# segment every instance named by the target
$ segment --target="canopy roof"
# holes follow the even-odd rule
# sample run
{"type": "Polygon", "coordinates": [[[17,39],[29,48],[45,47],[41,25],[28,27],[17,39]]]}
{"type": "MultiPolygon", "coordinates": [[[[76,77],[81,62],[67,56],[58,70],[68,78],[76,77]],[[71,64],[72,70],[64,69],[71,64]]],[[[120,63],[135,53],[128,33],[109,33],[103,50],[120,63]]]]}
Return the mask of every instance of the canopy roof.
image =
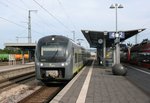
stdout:
{"type": "Polygon", "coordinates": [[[33,49],[34,50],[36,46],[36,43],[5,43],[5,45],[4,43],[5,47],[12,47],[26,49],[28,50],[33,49]]]}
{"type": "MultiPolygon", "coordinates": [[[[99,39],[102,39],[102,41],[105,36],[106,39],[106,47],[110,47],[111,46],[114,44],[114,38],[110,38],[111,33],[112,34],[115,34],[115,31],[97,31],[85,30],[81,30],[88,42],[89,42],[90,46],[90,47],[97,48],[100,46],[101,46],[98,42],[99,39]]],[[[122,33],[124,36],[124,38],[120,38],[120,42],[121,42],[139,33],[145,30],[146,29],[139,29],[135,30],[131,30],[123,31],[118,31],[118,33],[122,33]]]]}

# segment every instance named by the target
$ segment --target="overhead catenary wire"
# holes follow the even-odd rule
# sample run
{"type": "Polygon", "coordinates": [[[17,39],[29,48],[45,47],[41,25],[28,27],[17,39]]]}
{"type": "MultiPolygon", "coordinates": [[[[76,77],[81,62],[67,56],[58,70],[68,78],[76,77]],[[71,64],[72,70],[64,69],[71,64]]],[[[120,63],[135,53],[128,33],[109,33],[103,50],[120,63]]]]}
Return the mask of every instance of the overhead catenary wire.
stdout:
{"type": "MultiPolygon", "coordinates": [[[[26,19],[26,17],[22,15],[22,14],[24,12],[19,12],[12,7],[18,8],[22,10],[27,11],[27,10],[20,7],[13,3],[13,4],[7,0],[5,2],[6,5],[8,5],[4,7],[6,7],[10,10],[12,11],[16,11],[13,13],[21,14],[21,17],[25,19],[26,19]]],[[[19,17],[20,17],[20,16],[19,16],[19,17]]]]}
{"type": "MultiPolygon", "coordinates": [[[[13,3],[8,1],[8,0],[5,1],[8,2],[4,5],[8,5],[6,7],[10,9],[11,8],[11,10],[15,8],[10,7],[10,5],[13,6],[14,6],[22,10],[27,11],[29,10],[27,9],[26,9],[17,5],[13,3]],[[13,5],[11,5],[11,4],[12,4],[13,5]]],[[[3,17],[0,17],[1,19],[13,24],[14,24],[22,28],[27,29],[29,29],[27,27],[19,24],[13,21],[7,19],[3,17]]],[[[44,33],[41,33],[33,29],[31,30],[36,33],[44,35],[42,34],[44,33]]],[[[26,17],[23,18],[28,19],[26,17]]],[[[19,13],[20,13],[20,12],[19,11],[19,13]]]]}
{"type": "Polygon", "coordinates": [[[46,12],[58,22],[65,28],[70,32],[71,30],[63,23],[51,13],[39,3],[35,0],[33,0],[34,2],[46,12]]]}
{"type": "Polygon", "coordinates": [[[26,8],[29,8],[29,6],[22,0],[19,1],[24,5],[25,5],[26,8]]]}
{"type": "Polygon", "coordinates": [[[74,29],[75,31],[76,27],[72,21],[70,17],[66,11],[66,10],[61,1],[59,0],[57,0],[63,11],[67,18],[70,22],[72,26],[74,29]]]}
{"type": "MultiPolygon", "coordinates": [[[[16,25],[21,27],[25,29],[29,29],[28,28],[24,26],[14,22],[10,20],[6,19],[2,17],[0,17],[2,19],[8,22],[16,25]]],[[[17,5],[13,3],[14,6],[18,8],[28,12],[28,9],[26,9],[17,5]]],[[[38,33],[38,34],[42,34],[43,36],[43,34],[33,29],[32,30],[32,31],[38,33]]],[[[10,3],[6,5],[9,5],[7,7],[10,8],[10,6],[9,6],[12,2],[9,2],[8,0],[5,2],[10,3]]],[[[23,18],[28,19],[26,17],[23,18]]],[[[11,9],[13,9],[12,6],[11,9]]]]}
{"type": "Polygon", "coordinates": [[[18,5],[13,2],[11,2],[12,0],[9,1],[10,0],[6,0],[6,3],[7,1],[10,5],[11,3],[11,7],[12,5],[26,11],[28,9],[23,8],[22,6],[18,5]]]}
{"type": "MultiPolygon", "coordinates": [[[[0,18],[1,19],[10,23],[18,26],[19,27],[26,29],[28,29],[28,28],[24,26],[14,22],[5,18],[1,17],[0,18]]],[[[41,34],[43,34],[34,30],[31,30],[37,33],[41,34]]]]}
{"type": "Polygon", "coordinates": [[[8,22],[16,25],[22,28],[27,29],[25,26],[19,24],[9,20],[2,17],[0,17],[1,19],[8,22]]]}
{"type": "Polygon", "coordinates": [[[61,1],[59,0],[57,0],[62,9],[60,10],[63,10],[64,14],[65,14],[67,19],[70,23],[70,24],[73,28],[73,30],[71,32],[73,35],[72,39],[75,41],[76,41],[76,38],[75,33],[76,27],[72,21],[70,17],[66,11],[66,10],[61,1]]]}
{"type": "MultiPolygon", "coordinates": [[[[50,29],[49,27],[51,27],[51,31],[52,30],[57,33],[57,31],[55,29],[53,24],[43,21],[43,24],[46,25],[47,28],[50,29]]],[[[42,16],[37,14],[38,17],[42,20],[43,20],[43,17],[42,16]]]]}
{"type": "MultiPolygon", "coordinates": [[[[5,5],[2,3],[2,5],[3,5],[7,7],[7,8],[13,10],[11,9],[15,9],[13,7],[15,6],[15,8],[18,8],[24,11],[28,11],[28,8],[26,8],[30,6],[27,6],[24,4],[24,2],[25,1],[21,0],[19,1],[22,2],[22,5],[23,3],[25,6],[23,7],[19,5],[19,7],[16,3],[15,5],[14,2],[13,3],[11,2],[7,2],[10,0],[6,0],[5,3],[5,5]]],[[[17,23],[11,20],[4,18],[5,17],[0,17],[1,19],[13,24],[25,29],[29,29],[27,27],[17,23]]],[[[72,31],[64,24],[52,14],[52,15],[51,16],[56,19],[54,20],[58,20],[56,21],[58,22],[62,25],[68,30],[70,31],[68,32],[72,31]]],[[[47,28],[48,26],[50,24],[44,21],[43,25],[44,24],[45,24],[47,28]]],[[[42,34],[43,36],[43,33],[41,33],[33,29],[32,30],[32,31],[38,33],[38,34],[42,34]]],[[[46,12],[50,15],[51,13],[46,9],[44,8],[41,4],[42,7],[41,8],[43,7],[44,10],[45,9],[45,11],[48,11],[46,12]]],[[[51,29],[54,28],[54,25],[52,25],[51,29]]],[[[56,32],[57,31],[53,29],[52,31],[56,32]]],[[[39,17],[39,16],[40,15],[36,16],[39,17]]],[[[25,19],[27,18],[25,17],[24,17],[25,19]]]]}
{"type": "MultiPolygon", "coordinates": [[[[42,16],[43,15],[38,15],[38,13],[36,15],[38,16],[35,16],[42,20],[43,24],[42,22],[42,24],[45,25],[46,28],[48,28],[48,30],[52,30],[50,32],[56,33],[58,32],[54,29],[57,29],[53,27],[55,26],[51,23],[50,23],[43,21],[44,20],[42,16]],[[51,28],[48,27],[52,26],[51,27],[51,28]]],[[[27,7],[28,11],[30,7],[28,6],[30,5],[28,5],[22,0],[19,1],[25,6],[26,9],[27,7]]],[[[43,25],[42,27],[41,22],[39,25],[39,22],[36,22],[36,23],[33,21],[34,24],[38,25],[43,28],[43,25]]]]}

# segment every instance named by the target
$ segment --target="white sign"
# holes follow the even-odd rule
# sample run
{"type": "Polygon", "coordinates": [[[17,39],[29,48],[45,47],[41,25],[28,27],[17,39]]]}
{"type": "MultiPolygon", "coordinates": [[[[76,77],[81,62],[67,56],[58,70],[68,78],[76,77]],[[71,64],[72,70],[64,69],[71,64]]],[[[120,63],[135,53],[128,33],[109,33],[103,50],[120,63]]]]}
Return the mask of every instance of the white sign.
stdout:
{"type": "Polygon", "coordinates": [[[102,39],[98,39],[98,43],[101,44],[103,43],[103,40],[102,39]]]}

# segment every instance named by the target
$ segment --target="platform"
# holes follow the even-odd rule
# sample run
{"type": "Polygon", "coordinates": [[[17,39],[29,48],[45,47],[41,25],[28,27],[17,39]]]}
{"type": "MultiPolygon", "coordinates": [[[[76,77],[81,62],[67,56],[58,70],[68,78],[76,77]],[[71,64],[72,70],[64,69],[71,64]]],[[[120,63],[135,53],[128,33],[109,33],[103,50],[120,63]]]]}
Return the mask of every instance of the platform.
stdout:
{"type": "Polygon", "coordinates": [[[31,63],[27,63],[18,65],[19,64],[15,65],[12,65],[0,66],[0,72],[4,72],[8,71],[15,70],[23,68],[25,68],[29,67],[34,66],[34,62],[29,62],[31,63]]]}
{"type": "Polygon", "coordinates": [[[150,96],[147,94],[142,90],[138,88],[135,84],[130,81],[125,77],[121,76],[116,76],[112,74],[111,68],[106,68],[98,66],[98,65],[94,60],[93,63],[89,63],[89,66],[84,67],[81,71],[81,72],[77,74],[75,78],[73,78],[61,92],[56,96],[54,98],[50,103],[150,103],[150,96]]]}

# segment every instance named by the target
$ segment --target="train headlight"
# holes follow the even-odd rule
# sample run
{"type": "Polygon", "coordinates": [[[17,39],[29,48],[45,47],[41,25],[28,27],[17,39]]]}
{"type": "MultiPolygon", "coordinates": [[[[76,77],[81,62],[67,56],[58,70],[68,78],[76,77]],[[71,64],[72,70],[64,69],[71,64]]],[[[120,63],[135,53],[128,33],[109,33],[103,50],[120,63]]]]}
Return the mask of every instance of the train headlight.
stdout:
{"type": "Polygon", "coordinates": [[[100,61],[100,64],[102,64],[102,61],[100,61]]]}
{"type": "Polygon", "coordinates": [[[63,66],[64,66],[64,63],[60,64],[63,66]]]}
{"type": "Polygon", "coordinates": [[[65,65],[67,66],[68,64],[66,61],[65,65]]]}
{"type": "Polygon", "coordinates": [[[39,66],[41,64],[38,62],[35,64],[39,66]]]}
{"type": "Polygon", "coordinates": [[[40,66],[43,66],[43,63],[41,63],[40,66]]]}

